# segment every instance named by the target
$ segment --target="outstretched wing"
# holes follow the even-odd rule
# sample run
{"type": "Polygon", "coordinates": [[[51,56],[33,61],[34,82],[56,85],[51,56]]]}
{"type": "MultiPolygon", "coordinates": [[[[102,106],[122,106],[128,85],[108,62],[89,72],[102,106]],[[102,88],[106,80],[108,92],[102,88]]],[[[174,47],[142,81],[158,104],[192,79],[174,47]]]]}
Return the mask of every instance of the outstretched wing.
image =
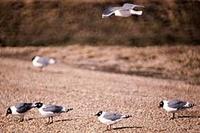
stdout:
{"type": "Polygon", "coordinates": [[[145,6],[131,4],[130,3],[126,3],[121,7],[124,9],[128,10],[132,9],[136,7],[143,7],[145,6]]]}
{"type": "Polygon", "coordinates": [[[103,14],[101,15],[109,16],[113,14],[116,10],[120,10],[122,8],[120,7],[107,7],[103,12],[103,14]]]}
{"type": "Polygon", "coordinates": [[[15,106],[17,110],[16,111],[20,113],[24,113],[29,110],[33,108],[32,103],[20,103],[15,106]]]}
{"type": "Polygon", "coordinates": [[[184,107],[187,103],[188,102],[177,100],[172,100],[168,102],[168,106],[172,108],[175,108],[180,109],[184,108],[184,107]]]}
{"type": "Polygon", "coordinates": [[[43,109],[43,111],[51,112],[56,113],[61,113],[63,108],[62,106],[52,105],[46,105],[43,109]]]}
{"type": "Polygon", "coordinates": [[[112,121],[114,121],[120,119],[123,115],[115,113],[110,113],[106,112],[103,117],[112,121]]]}

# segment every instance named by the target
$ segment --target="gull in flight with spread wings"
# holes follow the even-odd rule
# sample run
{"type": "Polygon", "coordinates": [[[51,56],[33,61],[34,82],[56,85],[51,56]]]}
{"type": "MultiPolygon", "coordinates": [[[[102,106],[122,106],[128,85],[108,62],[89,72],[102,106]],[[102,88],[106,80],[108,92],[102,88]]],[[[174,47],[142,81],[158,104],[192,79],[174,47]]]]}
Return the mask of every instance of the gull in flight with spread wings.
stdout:
{"type": "Polygon", "coordinates": [[[104,10],[102,16],[102,18],[108,17],[112,15],[123,17],[128,17],[132,15],[142,15],[143,11],[138,11],[133,9],[138,8],[142,8],[145,6],[138,5],[127,3],[126,3],[121,7],[109,7],[104,10]]]}

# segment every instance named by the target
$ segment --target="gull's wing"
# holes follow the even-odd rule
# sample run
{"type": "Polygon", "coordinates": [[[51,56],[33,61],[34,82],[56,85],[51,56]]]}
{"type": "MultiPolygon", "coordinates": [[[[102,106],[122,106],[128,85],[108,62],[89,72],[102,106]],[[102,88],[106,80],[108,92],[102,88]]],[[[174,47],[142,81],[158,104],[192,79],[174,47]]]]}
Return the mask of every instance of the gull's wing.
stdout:
{"type": "Polygon", "coordinates": [[[127,3],[126,3],[121,7],[124,9],[131,10],[129,9],[134,9],[136,7],[143,7],[145,6],[138,5],[127,3]]]}
{"type": "Polygon", "coordinates": [[[43,111],[57,113],[61,113],[63,109],[63,107],[62,106],[52,105],[46,105],[43,109],[43,111]]]}
{"type": "Polygon", "coordinates": [[[169,107],[174,108],[180,109],[184,108],[184,107],[187,103],[188,102],[177,100],[170,100],[172,101],[168,101],[168,105],[169,107]]]}
{"type": "Polygon", "coordinates": [[[45,57],[41,57],[36,61],[39,63],[44,65],[48,65],[49,63],[49,58],[45,57]]]}
{"type": "Polygon", "coordinates": [[[20,113],[24,113],[29,110],[33,108],[32,103],[20,103],[15,106],[17,110],[16,111],[20,113]]]}
{"type": "Polygon", "coordinates": [[[121,119],[121,118],[123,115],[115,113],[110,113],[106,112],[103,117],[106,119],[113,121],[120,119],[121,119]]]}
{"type": "Polygon", "coordinates": [[[102,15],[109,16],[113,14],[116,10],[120,10],[122,8],[120,7],[109,7],[104,10],[102,15]]]}

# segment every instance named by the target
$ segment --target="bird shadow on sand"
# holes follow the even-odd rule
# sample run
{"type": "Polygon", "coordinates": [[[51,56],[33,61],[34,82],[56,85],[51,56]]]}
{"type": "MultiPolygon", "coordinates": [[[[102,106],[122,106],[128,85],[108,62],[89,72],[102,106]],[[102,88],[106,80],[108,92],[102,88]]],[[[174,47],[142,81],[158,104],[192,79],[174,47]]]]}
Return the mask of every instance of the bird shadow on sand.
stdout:
{"type": "Polygon", "coordinates": [[[117,130],[126,129],[137,128],[141,128],[143,127],[135,126],[126,126],[122,127],[117,127],[113,128],[113,130],[117,130]]]}
{"type": "Polygon", "coordinates": [[[37,118],[29,118],[24,120],[29,121],[36,119],[37,118]]]}
{"type": "Polygon", "coordinates": [[[53,122],[61,122],[68,121],[72,121],[74,119],[59,119],[61,120],[56,120],[53,122]]]}
{"type": "Polygon", "coordinates": [[[184,116],[179,116],[176,118],[181,118],[190,119],[190,118],[194,119],[197,118],[195,119],[200,118],[200,116],[196,116],[192,115],[191,116],[187,115],[182,115],[184,116]]]}
{"type": "MultiPolygon", "coordinates": [[[[30,121],[36,119],[45,119],[43,117],[40,117],[36,118],[30,118],[24,120],[30,121]]],[[[61,119],[59,120],[55,120],[54,122],[66,121],[70,121],[74,119],[61,119]]]]}
{"type": "MultiPolygon", "coordinates": [[[[129,129],[136,128],[134,129],[138,128],[142,128],[144,127],[134,126],[126,126],[122,127],[118,127],[112,128],[112,130],[116,130],[129,129]]],[[[105,130],[104,132],[111,131],[109,130],[105,130]]]]}

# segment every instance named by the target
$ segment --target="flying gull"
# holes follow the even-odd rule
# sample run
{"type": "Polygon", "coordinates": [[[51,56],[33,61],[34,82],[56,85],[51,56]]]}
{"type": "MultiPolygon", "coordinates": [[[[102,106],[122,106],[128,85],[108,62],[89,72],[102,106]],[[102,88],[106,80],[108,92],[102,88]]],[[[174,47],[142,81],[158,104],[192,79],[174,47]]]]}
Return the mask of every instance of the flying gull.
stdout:
{"type": "Polygon", "coordinates": [[[130,4],[131,3],[126,3],[121,7],[109,7],[104,10],[102,16],[102,18],[108,17],[112,15],[118,16],[121,17],[128,17],[132,15],[142,15],[143,11],[139,11],[133,10],[138,7],[139,8],[143,7],[145,6],[130,4]]]}

